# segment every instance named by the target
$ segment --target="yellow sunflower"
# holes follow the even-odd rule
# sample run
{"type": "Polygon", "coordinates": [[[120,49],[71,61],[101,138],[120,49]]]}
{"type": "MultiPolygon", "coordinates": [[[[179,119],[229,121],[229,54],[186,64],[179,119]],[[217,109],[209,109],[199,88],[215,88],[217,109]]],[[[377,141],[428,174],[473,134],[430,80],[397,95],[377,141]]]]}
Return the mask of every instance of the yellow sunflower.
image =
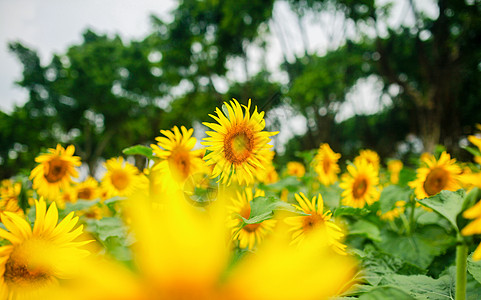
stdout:
{"type": "Polygon", "coordinates": [[[327,143],[323,143],[325,144],[321,144],[316,155],[314,159],[314,166],[315,170],[319,176],[319,180],[322,184],[327,186],[335,183],[338,179],[337,173],[340,173],[340,168],[337,162],[340,158],[341,154],[334,152],[327,143]]]}
{"type": "Polygon", "coordinates": [[[304,166],[302,163],[294,161],[292,161],[287,163],[287,174],[291,176],[294,176],[299,178],[304,176],[306,171],[304,166]]]}
{"type": "MultiPolygon", "coordinates": [[[[473,135],[472,135],[468,137],[468,140],[473,144],[481,151],[481,137],[473,135]]],[[[475,156],[474,159],[475,162],[479,164],[481,164],[481,156],[475,156]]],[[[478,124],[479,127],[478,127],[481,131],[481,125],[478,124]]]]}
{"type": "Polygon", "coordinates": [[[390,173],[390,180],[392,184],[397,184],[399,181],[399,174],[403,167],[403,163],[399,160],[391,160],[387,163],[387,167],[390,173]]]}
{"type": "Polygon", "coordinates": [[[98,183],[95,179],[90,176],[86,178],[86,180],[80,183],[76,186],[77,195],[77,199],[89,200],[93,200],[99,197],[100,196],[99,194],[98,183]]]}
{"type": "Polygon", "coordinates": [[[207,150],[212,151],[204,157],[208,165],[215,165],[212,174],[213,178],[220,176],[219,181],[225,184],[230,184],[233,177],[240,184],[248,185],[254,182],[254,173],[257,168],[263,168],[268,162],[271,137],[279,132],[270,132],[262,131],[265,127],[264,112],[259,113],[256,106],[254,112],[250,114],[251,101],[249,99],[248,106],[243,106],[245,110],[245,116],[241,106],[237,100],[233,99],[230,103],[225,103],[229,118],[217,107],[216,112],[217,116],[209,115],[220,124],[203,122],[204,125],[214,130],[205,132],[209,137],[205,138],[202,144],[207,146],[207,150]]]}
{"type": "Polygon", "coordinates": [[[153,171],[158,171],[158,178],[165,183],[164,187],[170,187],[172,179],[173,183],[180,184],[184,183],[188,178],[197,173],[203,173],[207,171],[204,162],[202,159],[204,149],[192,150],[196,143],[196,138],[192,137],[193,129],[187,130],[183,125],[180,129],[175,125],[172,130],[163,130],[159,131],[165,136],[157,137],[157,145],[153,144],[151,146],[155,155],[161,159],[153,168],[153,171]]]}
{"type": "Polygon", "coordinates": [[[261,168],[262,167],[256,167],[254,173],[254,175],[258,182],[260,182],[266,184],[270,184],[278,181],[279,180],[279,176],[272,162],[275,155],[275,151],[269,151],[265,154],[267,154],[267,158],[268,162],[261,168]]]}
{"type": "Polygon", "coordinates": [[[30,179],[33,179],[33,189],[37,190],[38,194],[52,200],[58,195],[61,189],[66,188],[70,185],[72,177],[77,177],[78,173],[75,167],[81,166],[80,157],[73,155],[75,151],[75,146],[69,145],[65,150],[59,143],[56,148],[57,149],[49,148],[47,154],[42,154],[36,157],[35,161],[40,164],[32,170],[30,175],[30,179]]]}
{"type": "Polygon", "coordinates": [[[374,169],[377,172],[379,170],[380,164],[380,159],[379,155],[375,151],[367,149],[365,150],[361,150],[359,156],[358,156],[354,159],[354,163],[359,162],[359,161],[364,159],[369,163],[373,165],[374,169]]]}
{"type": "Polygon", "coordinates": [[[393,221],[394,219],[399,217],[405,210],[405,206],[406,202],[404,201],[396,201],[393,209],[383,214],[379,210],[377,213],[381,220],[386,220],[393,221]]]}
{"type": "MultiPolygon", "coordinates": [[[[463,217],[469,219],[475,219],[461,230],[461,235],[468,235],[481,234],[481,201],[478,201],[475,205],[470,208],[463,213],[463,217]]],[[[475,251],[473,255],[473,260],[481,260],[481,242],[475,251]]]]}
{"type": "Polygon", "coordinates": [[[415,194],[418,199],[426,198],[435,195],[443,190],[455,191],[461,188],[459,181],[459,175],[461,171],[460,167],[456,165],[456,160],[451,158],[449,154],[443,151],[438,161],[433,155],[425,156],[422,162],[426,165],[417,169],[417,179],[409,183],[409,186],[415,190],[415,194]]]}
{"type": "Polygon", "coordinates": [[[342,181],[339,186],[344,190],[341,195],[342,197],[342,204],[345,205],[357,208],[361,208],[365,206],[365,204],[370,205],[379,199],[380,193],[378,189],[379,180],[377,170],[375,170],[373,165],[363,158],[354,163],[354,165],[348,165],[347,168],[348,173],[343,174],[342,181]]]}
{"type": "Polygon", "coordinates": [[[124,160],[122,156],[117,158],[112,158],[106,161],[105,166],[107,171],[102,180],[101,184],[103,188],[108,192],[109,198],[115,196],[128,196],[134,193],[136,189],[144,185],[143,175],[139,173],[138,169],[134,166],[124,160]]]}
{"type": "Polygon", "coordinates": [[[39,293],[56,285],[57,279],[72,276],[70,267],[74,261],[89,255],[88,251],[79,248],[91,241],[80,242],[75,240],[82,234],[83,226],[81,225],[75,229],[78,219],[73,212],[68,215],[58,224],[58,212],[54,201],[47,210],[45,200],[35,201],[36,209],[36,218],[33,230],[27,221],[14,213],[6,212],[2,215],[2,221],[8,231],[0,228],[0,238],[8,240],[11,244],[0,247],[0,299],[38,299],[31,296],[39,297],[39,293]]]}
{"type": "Polygon", "coordinates": [[[77,201],[77,190],[72,186],[68,187],[70,188],[64,188],[56,198],[54,201],[55,201],[58,207],[62,209],[65,208],[65,204],[68,203],[76,203],[77,201]]]}
{"type": "Polygon", "coordinates": [[[6,211],[15,213],[19,214],[23,214],[23,210],[19,206],[18,198],[21,190],[21,183],[18,182],[14,183],[10,180],[2,180],[0,188],[0,221],[1,219],[1,213],[6,212],[6,211]]]}
{"type": "Polygon", "coordinates": [[[234,240],[238,240],[240,248],[246,248],[253,249],[255,245],[258,245],[273,229],[277,221],[275,220],[266,220],[259,223],[249,224],[241,228],[243,221],[240,217],[247,219],[250,219],[251,207],[250,203],[254,198],[265,195],[264,191],[256,190],[254,195],[251,188],[246,188],[243,193],[237,193],[237,198],[233,200],[233,204],[230,208],[232,215],[232,219],[230,222],[230,226],[232,227],[233,237],[234,240]]]}
{"type": "Polygon", "coordinates": [[[292,228],[288,231],[292,233],[293,243],[299,243],[303,241],[307,233],[315,228],[319,228],[325,230],[328,240],[328,244],[332,246],[335,251],[341,254],[345,254],[346,245],[345,245],[340,242],[344,236],[342,229],[331,220],[332,214],[330,210],[324,211],[324,202],[320,193],[317,198],[315,195],[310,202],[303,193],[294,194],[299,205],[293,205],[298,209],[309,215],[307,216],[298,216],[285,218],[285,222],[292,228]]]}

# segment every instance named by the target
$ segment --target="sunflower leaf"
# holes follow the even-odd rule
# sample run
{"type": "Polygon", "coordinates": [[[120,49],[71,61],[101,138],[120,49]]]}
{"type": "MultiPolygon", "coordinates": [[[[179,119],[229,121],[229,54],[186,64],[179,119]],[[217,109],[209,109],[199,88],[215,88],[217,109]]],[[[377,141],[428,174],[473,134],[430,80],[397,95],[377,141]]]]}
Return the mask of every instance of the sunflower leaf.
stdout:
{"type": "Polygon", "coordinates": [[[155,157],[151,148],[141,145],[136,145],[123,149],[122,152],[126,155],[141,155],[146,157],[149,159],[153,160],[155,157]]]}
{"type": "Polygon", "coordinates": [[[364,216],[368,214],[369,214],[370,210],[366,208],[357,208],[346,206],[342,206],[337,208],[334,210],[333,216],[336,217],[347,215],[358,216],[364,216]]]}
{"type": "Polygon", "coordinates": [[[403,187],[395,185],[390,185],[383,189],[379,199],[381,211],[383,214],[391,210],[395,207],[395,203],[398,201],[404,201],[407,203],[409,200],[410,195],[412,191],[409,187],[403,187]]]}
{"type": "Polygon", "coordinates": [[[249,219],[243,218],[245,224],[250,224],[259,223],[272,217],[275,211],[285,211],[296,214],[301,215],[308,215],[303,212],[298,210],[292,205],[288,203],[278,200],[274,197],[256,197],[250,202],[251,210],[249,219]]]}
{"type": "Polygon", "coordinates": [[[444,190],[438,194],[431,197],[418,200],[417,201],[426,206],[432,209],[450,222],[454,229],[459,232],[459,229],[456,220],[457,215],[462,211],[464,200],[465,193],[464,190],[459,190],[455,192],[444,190]]]}
{"type": "Polygon", "coordinates": [[[481,283],[481,261],[474,261],[472,258],[472,254],[468,257],[467,266],[468,272],[470,273],[477,282],[481,283]]]}

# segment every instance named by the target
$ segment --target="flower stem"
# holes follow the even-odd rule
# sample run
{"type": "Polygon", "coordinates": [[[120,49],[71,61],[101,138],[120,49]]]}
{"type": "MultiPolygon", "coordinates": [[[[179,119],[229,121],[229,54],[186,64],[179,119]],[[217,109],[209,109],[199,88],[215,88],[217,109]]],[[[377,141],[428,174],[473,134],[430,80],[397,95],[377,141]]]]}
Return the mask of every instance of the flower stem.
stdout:
{"type": "Polygon", "coordinates": [[[466,294],[467,272],[467,262],[468,248],[462,237],[458,233],[458,245],[456,248],[456,281],[455,300],[466,300],[466,294]]]}

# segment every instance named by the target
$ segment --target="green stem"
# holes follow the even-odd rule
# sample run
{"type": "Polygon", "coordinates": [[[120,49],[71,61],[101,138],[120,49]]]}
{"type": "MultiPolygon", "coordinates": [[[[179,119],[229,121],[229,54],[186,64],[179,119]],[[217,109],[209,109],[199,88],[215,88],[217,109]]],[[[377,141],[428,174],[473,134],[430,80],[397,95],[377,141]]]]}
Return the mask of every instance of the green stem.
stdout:
{"type": "MultiPolygon", "coordinates": [[[[415,225],[415,220],[414,216],[416,204],[416,202],[414,198],[414,195],[411,195],[410,200],[411,205],[410,218],[410,228],[413,232],[414,231],[415,225]]],[[[411,231],[410,233],[412,233],[411,231]]]]}
{"type": "Polygon", "coordinates": [[[466,294],[467,272],[467,264],[468,248],[462,237],[458,233],[458,245],[456,248],[456,283],[455,300],[466,300],[466,294]]]}

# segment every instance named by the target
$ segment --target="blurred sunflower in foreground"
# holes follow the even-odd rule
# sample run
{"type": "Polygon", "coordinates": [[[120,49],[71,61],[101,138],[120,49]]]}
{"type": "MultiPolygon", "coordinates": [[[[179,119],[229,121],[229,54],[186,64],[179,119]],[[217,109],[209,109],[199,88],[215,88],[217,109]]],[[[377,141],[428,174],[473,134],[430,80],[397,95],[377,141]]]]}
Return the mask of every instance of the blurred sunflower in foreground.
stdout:
{"type": "Polygon", "coordinates": [[[248,185],[254,182],[254,173],[257,168],[265,168],[269,162],[270,137],[279,132],[270,132],[262,131],[265,127],[264,112],[259,113],[256,106],[253,113],[250,113],[251,102],[250,99],[247,106],[241,106],[237,100],[233,99],[230,103],[224,103],[228,113],[228,117],[217,107],[215,112],[217,116],[209,114],[219,124],[203,122],[203,124],[215,131],[206,131],[207,136],[202,144],[206,146],[207,153],[204,158],[208,165],[214,165],[212,176],[214,178],[219,176],[219,181],[225,184],[230,184],[233,179],[241,185],[248,185]],[[241,108],[244,107],[245,113],[241,108]]]}
{"type": "Polygon", "coordinates": [[[461,188],[459,181],[459,175],[461,172],[460,166],[456,165],[456,160],[451,158],[449,154],[443,151],[438,161],[433,155],[426,155],[421,159],[424,166],[417,169],[417,178],[409,183],[409,186],[415,190],[416,198],[423,199],[437,194],[443,190],[455,191],[461,188]]]}
{"type": "Polygon", "coordinates": [[[80,157],[74,156],[75,148],[73,145],[69,145],[65,150],[59,143],[56,148],[49,148],[47,154],[42,154],[36,157],[35,160],[39,164],[32,170],[29,178],[33,180],[33,189],[37,190],[38,194],[45,197],[50,200],[54,200],[59,194],[61,189],[68,188],[71,182],[72,177],[77,177],[78,173],[75,167],[81,166],[80,157]]]}
{"type": "Polygon", "coordinates": [[[58,224],[58,212],[55,203],[51,204],[47,211],[46,202],[42,200],[35,201],[36,211],[36,218],[33,229],[25,219],[11,212],[5,212],[2,216],[2,222],[8,231],[0,228],[0,237],[9,241],[9,245],[0,247],[0,299],[46,299],[49,291],[57,284],[58,279],[69,277],[71,271],[70,267],[74,262],[87,256],[90,252],[79,248],[91,241],[75,241],[83,232],[83,225],[75,229],[78,219],[73,212],[68,215],[58,224]]]}
{"type": "Polygon", "coordinates": [[[341,158],[341,154],[334,152],[327,143],[323,143],[325,144],[321,144],[316,155],[314,159],[314,166],[315,170],[319,176],[319,181],[324,185],[328,186],[335,183],[338,179],[338,175],[336,175],[340,173],[340,168],[337,162],[341,158]]]}
{"type": "Polygon", "coordinates": [[[67,296],[71,299],[112,299],[146,300],[150,299],[215,300],[252,300],[325,299],[339,294],[349,288],[357,268],[356,264],[350,257],[337,254],[326,241],[326,233],[321,230],[314,230],[305,236],[306,242],[298,245],[289,245],[290,239],[286,232],[281,230],[272,235],[261,244],[255,253],[246,252],[243,257],[233,256],[232,247],[229,241],[230,231],[224,224],[229,212],[226,206],[226,194],[219,195],[218,200],[205,209],[199,209],[188,204],[181,193],[163,194],[163,206],[153,206],[146,195],[137,194],[128,200],[128,212],[137,241],[132,247],[138,271],[137,275],[115,263],[87,263],[81,267],[84,274],[94,273],[94,276],[86,276],[78,281],[75,288],[64,290],[63,297],[67,296]]]}
{"type": "Polygon", "coordinates": [[[350,206],[356,208],[363,208],[366,204],[370,205],[379,199],[380,193],[378,189],[379,179],[377,170],[375,170],[374,166],[365,159],[360,159],[352,165],[348,165],[347,168],[348,173],[343,174],[339,186],[344,190],[341,195],[343,205],[350,206]]]}

